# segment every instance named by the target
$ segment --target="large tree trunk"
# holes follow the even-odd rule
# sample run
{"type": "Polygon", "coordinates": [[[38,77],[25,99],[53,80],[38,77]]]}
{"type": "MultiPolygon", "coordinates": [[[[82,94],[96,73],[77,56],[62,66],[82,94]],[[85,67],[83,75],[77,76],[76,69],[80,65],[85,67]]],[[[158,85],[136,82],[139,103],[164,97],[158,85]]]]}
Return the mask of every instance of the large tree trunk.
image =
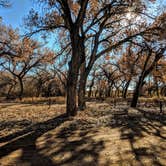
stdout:
{"type": "Polygon", "coordinates": [[[85,52],[85,47],[83,43],[81,43],[80,48],[82,58],[80,70],[80,78],[79,82],[78,97],[78,106],[79,110],[84,110],[86,107],[86,97],[85,99],[86,91],[86,84],[88,75],[90,71],[90,69],[89,71],[86,67],[85,52]]]}
{"type": "Polygon", "coordinates": [[[67,82],[67,106],[66,111],[68,116],[75,116],[77,113],[76,96],[77,94],[77,85],[78,75],[79,67],[78,69],[78,64],[73,65],[75,64],[72,61],[69,67],[68,77],[67,82]]]}
{"type": "Polygon", "coordinates": [[[78,97],[78,106],[79,110],[84,110],[86,107],[86,101],[85,97],[86,93],[86,86],[87,76],[85,71],[86,67],[85,61],[84,63],[82,63],[80,70],[80,78],[79,82],[78,97]]]}
{"type": "Polygon", "coordinates": [[[69,68],[67,82],[67,104],[66,111],[68,116],[75,116],[77,113],[77,106],[76,102],[77,103],[76,99],[77,93],[77,85],[79,70],[78,58],[77,56],[73,58],[72,58],[70,63],[69,64],[69,68]]]}
{"type": "Polygon", "coordinates": [[[21,77],[18,77],[18,79],[20,87],[19,95],[18,96],[20,100],[22,100],[24,88],[23,85],[23,81],[21,77]]]}
{"type": "Polygon", "coordinates": [[[71,68],[68,75],[67,86],[67,106],[66,111],[68,116],[75,116],[77,113],[76,96],[77,86],[77,78],[76,74],[77,72],[75,68],[75,70],[72,68],[71,68]]]}
{"type": "Polygon", "coordinates": [[[141,90],[145,82],[144,81],[144,80],[149,73],[154,69],[154,65],[152,64],[145,72],[143,69],[143,71],[136,86],[136,88],[134,92],[133,97],[131,104],[131,107],[136,107],[137,106],[138,98],[141,92],[141,90]]]}
{"type": "Polygon", "coordinates": [[[68,116],[75,116],[77,113],[78,108],[77,107],[77,103],[76,99],[77,93],[77,86],[79,71],[80,66],[83,61],[82,52],[82,46],[84,43],[84,42],[81,37],[77,36],[78,33],[77,32],[73,32],[73,35],[71,35],[72,47],[72,54],[71,61],[69,63],[69,68],[67,82],[67,103],[66,112],[68,116]]]}
{"type": "Polygon", "coordinates": [[[85,81],[87,80],[81,80],[79,85],[78,96],[78,106],[79,110],[84,110],[86,107],[86,97],[85,99],[86,91],[86,82],[85,81]]]}
{"type": "Polygon", "coordinates": [[[154,64],[157,62],[156,57],[154,61],[148,69],[146,70],[147,65],[150,58],[152,54],[150,53],[152,52],[150,52],[147,57],[144,64],[141,75],[140,76],[134,92],[131,104],[131,107],[135,108],[136,107],[138,102],[138,98],[140,94],[143,84],[143,82],[146,76],[153,70],[154,66],[154,64]]]}

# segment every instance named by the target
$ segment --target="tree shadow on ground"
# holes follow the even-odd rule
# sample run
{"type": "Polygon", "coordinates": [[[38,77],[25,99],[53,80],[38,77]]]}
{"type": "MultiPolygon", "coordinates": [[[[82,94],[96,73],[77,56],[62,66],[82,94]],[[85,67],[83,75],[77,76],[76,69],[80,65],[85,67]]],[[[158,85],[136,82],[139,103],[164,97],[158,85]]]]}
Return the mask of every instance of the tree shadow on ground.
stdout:
{"type": "MultiPolygon", "coordinates": [[[[28,119],[22,119],[24,120],[20,120],[6,121],[0,121],[0,131],[5,130],[3,129],[7,129],[11,130],[17,127],[18,128],[24,128],[28,126],[33,124],[32,121],[26,120],[28,119]]],[[[0,137],[0,141],[1,143],[1,139],[0,137]]]]}
{"type": "MultiPolygon", "coordinates": [[[[42,153],[47,153],[54,158],[54,161],[55,165],[63,165],[70,166],[68,165],[75,166],[90,166],[94,165],[95,166],[100,165],[100,160],[99,155],[100,157],[100,152],[105,148],[104,144],[104,140],[100,139],[98,140],[94,139],[94,136],[98,133],[98,129],[94,130],[90,129],[82,130],[75,125],[73,126],[72,122],[66,129],[65,127],[61,129],[55,134],[50,135],[43,138],[42,142],[44,141],[45,143],[40,149],[42,153]],[[48,142],[52,142],[50,141],[54,142],[53,146],[50,148],[48,142]],[[49,149],[52,148],[51,150],[49,149]]],[[[108,166],[109,165],[109,161],[105,161],[101,164],[104,166],[108,166]]]]}
{"type": "Polygon", "coordinates": [[[36,125],[26,128],[26,129],[4,137],[0,138],[0,142],[3,143],[3,142],[7,142],[6,144],[0,147],[0,158],[4,157],[15,151],[19,149],[22,149],[22,155],[20,160],[30,163],[30,165],[53,165],[52,161],[48,158],[39,154],[38,150],[36,148],[36,139],[49,130],[53,129],[57,127],[69,119],[65,116],[67,115],[60,115],[60,116],[42,123],[34,124],[36,125]]]}
{"type": "MultiPolygon", "coordinates": [[[[166,131],[164,127],[166,127],[166,115],[160,115],[156,113],[146,112],[142,109],[137,108],[139,109],[132,109],[129,114],[128,110],[130,109],[124,109],[124,114],[117,114],[113,115],[114,123],[110,126],[114,128],[119,128],[120,132],[120,139],[125,141],[129,141],[131,151],[127,152],[126,150],[126,153],[130,153],[134,154],[134,160],[136,161],[137,165],[148,165],[148,163],[152,165],[160,166],[165,164],[166,158],[165,156],[166,152],[166,131]]],[[[125,153],[122,154],[125,155],[125,153]]]]}
{"type": "MultiPolygon", "coordinates": [[[[92,137],[97,131],[93,131],[89,132],[88,130],[81,130],[74,121],[66,117],[65,114],[49,120],[48,121],[36,124],[16,133],[0,138],[0,142],[3,146],[0,146],[0,164],[5,165],[3,161],[4,158],[10,156],[12,159],[11,153],[18,151],[16,150],[21,150],[21,154],[18,159],[11,162],[10,164],[19,166],[20,165],[40,166],[69,165],[99,165],[98,162],[99,153],[104,149],[104,143],[102,140],[96,141],[92,137]],[[70,123],[66,125],[68,126],[63,127],[64,123],[70,123]],[[77,140],[73,135],[77,134],[77,140]],[[56,128],[62,126],[59,130],[58,129],[56,128]],[[54,134],[54,130],[57,130],[56,132],[54,134]],[[40,139],[44,139],[41,142],[40,139]]],[[[106,162],[103,166],[109,165],[106,162]]]]}
{"type": "Polygon", "coordinates": [[[33,124],[25,129],[0,138],[0,165],[6,166],[3,161],[7,162],[7,159],[12,158],[11,154],[19,150],[22,151],[18,158],[9,163],[12,165],[20,166],[24,165],[37,166],[39,165],[44,166],[64,166],[107,166],[115,164],[123,165],[127,161],[129,165],[164,165],[166,149],[166,133],[164,133],[164,128],[166,125],[166,115],[160,115],[145,111],[141,109],[133,109],[131,110],[123,107],[116,111],[104,108],[99,111],[99,116],[94,112],[88,116],[89,120],[91,116],[96,119],[95,126],[89,124],[90,122],[78,117],[71,119],[67,118],[65,114],[41,123],[33,124]],[[106,118],[109,123],[103,121],[97,121],[106,118]],[[107,152],[111,152],[107,157],[105,156],[107,152]],[[134,159],[130,157],[134,155],[134,159]]]}

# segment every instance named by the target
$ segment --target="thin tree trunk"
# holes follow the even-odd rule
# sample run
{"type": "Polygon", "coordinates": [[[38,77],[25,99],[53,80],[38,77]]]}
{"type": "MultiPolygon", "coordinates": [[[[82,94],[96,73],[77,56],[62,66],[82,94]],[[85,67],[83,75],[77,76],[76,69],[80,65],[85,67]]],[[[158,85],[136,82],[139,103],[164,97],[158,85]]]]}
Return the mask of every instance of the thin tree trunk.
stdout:
{"type": "Polygon", "coordinates": [[[39,81],[36,88],[37,89],[36,93],[36,97],[39,97],[41,93],[42,87],[43,82],[40,80],[39,81]]]}
{"type": "Polygon", "coordinates": [[[141,83],[138,83],[134,92],[131,104],[131,107],[135,108],[137,106],[138,100],[139,94],[140,96],[141,83]]]}
{"type": "Polygon", "coordinates": [[[20,87],[19,95],[18,96],[20,100],[22,100],[24,88],[23,86],[23,82],[21,77],[18,77],[18,79],[20,87]]]}
{"type": "Polygon", "coordinates": [[[159,91],[158,82],[157,81],[155,82],[156,86],[156,94],[159,98],[159,91]]]}
{"type": "Polygon", "coordinates": [[[106,92],[106,97],[111,97],[112,84],[108,83],[109,84],[107,89],[106,92]]]}
{"type": "Polygon", "coordinates": [[[98,91],[99,90],[95,90],[95,99],[97,97],[98,91]]]}
{"type": "Polygon", "coordinates": [[[92,89],[94,85],[94,81],[95,79],[93,77],[89,88],[88,97],[90,98],[92,95],[92,89]]]}
{"type": "MultiPolygon", "coordinates": [[[[92,95],[92,88],[94,84],[93,82],[92,82],[89,88],[88,97],[90,98],[92,95]]],[[[93,80],[92,79],[92,81],[93,81],[93,80]]]]}
{"type": "Polygon", "coordinates": [[[120,95],[120,91],[118,87],[117,89],[117,97],[121,96],[120,95]]]}
{"type": "Polygon", "coordinates": [[[7,93],[6,98],[6,99],[10,99],[10,94],[13,88],[13,85],[11,85],[7,93]]]}
{"type": "Polygon", "coordinates": [[[127,95],[127,93],[131,80],[128,80],[125,86],[125,88],[123,94],[123,98],[126,99],[127,95]]]}
{"type": "Polygon", "coordinates": [[[144,84],[144,82],[143,82],[145,78],[148,74],[149,73],[145,74],[145,72],[143,72],[141,76],[140,75],[139,80],[136,86],[133,96],[131,104],[131,107],[135,108],[137,105],[139,96],[141,92],[142,87],[144,84]]]}

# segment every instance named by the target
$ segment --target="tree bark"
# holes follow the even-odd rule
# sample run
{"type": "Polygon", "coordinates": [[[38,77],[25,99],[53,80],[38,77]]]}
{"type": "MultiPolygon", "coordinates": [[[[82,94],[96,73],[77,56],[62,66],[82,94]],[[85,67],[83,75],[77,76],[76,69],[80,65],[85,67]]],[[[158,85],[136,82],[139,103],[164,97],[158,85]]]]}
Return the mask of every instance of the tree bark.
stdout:
{"type": "MultiPolygon", "coordinates": [[[[14,83],[11,83],[8,91],[6,97],[6,99],[10,99],[12,90],[14,89],[17,83],[16,79],[15,81],[14,79],[14,83]]],[[[12,96],[12,98],[13,98],[13,97],[12,96]]]]}
{"type": "Polygon", "coordinates": [[[86,81],[85,83],[86,79],[85,81],[84,79],[80,81],[78,93],[78,106],[79,110],[84,110],[86,107],[86,101],[85,97],[86,93],[86,81]]]}
{"type": "Polygon", "coordinates": [[[141,88],[141,81],[139,81],[136,86],[136,88],[134,92],[131,104],[131,107],[135,108],[136,107],[138,102],[138,98],[140,94],[141,88]]]}
{"type": "Polygon", "coordinates": [[[111,85],[109,81],[108,84],[108,86],[106,90],[106,95],[104,96],[109,97],[111,97],[111,93],[112,87],[113,84],[111,82],[111,85]]]}
{"type": "Polygon", "coordinates": [[[76,96],[77,88],[78,72],[78,67],[77,63],[75,66],[73,62],[71,62],[70,66],[69,64],[69,69],[67,83],[67,106],[66,111],[68,116],[75,116],[77,113],[76,96]]]}
{"type": "Polygon", "coordinates": [[[92,95],[92,89],[94,85],[94,78],[92,78],[92,81],[89,88],[88,97],[90,98],[92,95]]]}
{"type": "Polygon", "coordinates": [[[86,107],[86,101],[85,97],[86,93],[86,87],[87,75],[85,71],[86,70],[86,66],[85,62],[83,63],[82,64],[80,68],[80,78],[79,82],[78,97],[78,109],[80,110],[84,110],[86,107]]]}
{"type": "Polygon", "coordinates": [[[23,81],[21,77],[18,77],[18,79],[20,87],[19,95],[18,96],[20,100],[22,100],[24,88],[23,85],[23,81]]]}
{"type": "Polygon", "coordinates": [[[150,51],[147,57],[143,66],[142,72],[140,76],[134,92],[131,104],[131,107],[135,108],[136,107],[138,102],[138,98],[140,94],[144,79],[153,69],[154,68],[154,64],[152,62],[152,65],[146,70],[147,65],[150,58],[152,54],[150,51]]]}
{"type": "Polygon", "coordinates": [[[128,80],[125,86],[125,88],[123,94],[123,98],[126,99],[127,95],[127,93],[131,80],[128,80]]]}
{"type": "Polygon", "coordinates": [[[131,104],[131,107],[135,108],[137,105],[139,96],[141,92],[141,90],[145,82],[144,81],[145,77],[150,73],[150,70],[145,71],[147,72],[143,72],[143,73],[139,78],[139,80],[136,86],[133,96],[131,104]]]}
{"type": "Polygon", "coordinates": [[[71,61],[69,63],[69,68],[67,82],[67,103],[66,112],[68,116],[76,116],[77,114],[77,109],[78,111],[76,98],[77,96],[77,86],[79,71],[80,66],[83,61],[82,52],[82,46],[84,43],[84,42],[81,37],[77,35],[78,33],[73,30],[73,32],[71,36],[72,48],[72,54],[71,61]]]}

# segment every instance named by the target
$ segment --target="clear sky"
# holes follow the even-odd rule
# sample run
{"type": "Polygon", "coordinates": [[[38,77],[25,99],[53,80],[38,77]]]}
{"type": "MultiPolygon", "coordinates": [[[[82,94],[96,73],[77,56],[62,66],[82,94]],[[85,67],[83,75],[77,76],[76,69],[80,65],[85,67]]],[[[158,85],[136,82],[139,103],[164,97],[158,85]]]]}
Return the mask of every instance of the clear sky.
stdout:
{"type": "MultiPolygon", "coordinates": [[[[8,25],[13,25],[11,26],[15,28],[17,27],[21,27],[23,22],[22,23],[22,18],[27,14],[29,10],[35,6],[33,3],[33,0],[10,0],[12,4],[12,7],[7,9],[6,8],[4,9],[5,8],[0,8],[0,17],[1,15],[3,19],[3,23],[7,24],[8,25]]],[[[157,0],[160,5],[163,6],[165,3],[166,5],[166,0],[157,0]]]]}
{"type": "MultiPolygon", "coordinates": [[[[28,14],[31,8],[37,8],[37,5],[33,4],[34,0],[10,0],[12,6],[9,8],[0,8],[0,15],[2,18],[4,24],[6,25],[10,25],[14,28],[19,28],[20,32],[24,32],[23,18],[28,14]]],[[[55,42],[55,38],[50,38],[50,42],[47,45],[47,46],[52,48],[55,42]]],[[[40,39],[40,35],[35,35],[35,39],[41,40],[40,39]]],[[[56,49],[57,49],[57,47],[53,48],[56,49]]]]}
{"type": "Polygon", "coordinates": [[[13,25],[11,26],[15,28],[17,27],[21,27],[23,22],[22,23],[22,19],[34,5],[33,4],[32,0],[11,0],[12,7],[8,8],[0,8],[0,17],[1,15],[3,19],[3,23],[7,24],[8,25],[13,25]]]}

